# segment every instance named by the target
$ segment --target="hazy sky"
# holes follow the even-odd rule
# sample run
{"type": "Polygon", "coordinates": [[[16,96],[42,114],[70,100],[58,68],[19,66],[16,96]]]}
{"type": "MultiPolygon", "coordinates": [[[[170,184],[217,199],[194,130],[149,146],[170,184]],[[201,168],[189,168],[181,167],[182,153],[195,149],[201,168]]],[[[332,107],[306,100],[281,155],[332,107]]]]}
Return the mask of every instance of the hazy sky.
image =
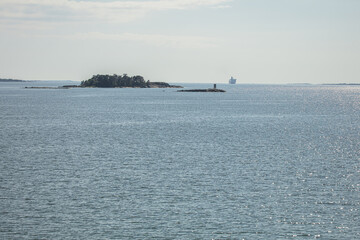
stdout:
{"type": "Polygon", "coordinates": [[[231,76],[237,78],[239,83],[334,83],[345,82],[360,83],[360,0],[113,0],[0,0],[0,78],[34,79],[41,80],[86,80],[94,74],[115,74],[142,75],[148,81],[226,83],[231,76]]]}

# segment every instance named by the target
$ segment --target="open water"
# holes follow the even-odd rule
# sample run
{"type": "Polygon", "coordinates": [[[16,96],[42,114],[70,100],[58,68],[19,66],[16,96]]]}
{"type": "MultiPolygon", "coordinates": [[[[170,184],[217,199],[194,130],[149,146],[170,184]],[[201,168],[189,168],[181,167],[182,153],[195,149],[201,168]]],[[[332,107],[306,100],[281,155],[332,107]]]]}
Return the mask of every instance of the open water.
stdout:
{"type": "MultiPolygon", "coordinates": [[[[51,82],[0,83],[0,239],[352,239],[360,239],[360,86],[217,85],[227,93],[179,93],[174,89],[25,89],[24,86],[39,85],[62,85],[67,83],[51,82]]],[[[185,85],[192,88],[207,88],[212,85],[185,85]]]]}

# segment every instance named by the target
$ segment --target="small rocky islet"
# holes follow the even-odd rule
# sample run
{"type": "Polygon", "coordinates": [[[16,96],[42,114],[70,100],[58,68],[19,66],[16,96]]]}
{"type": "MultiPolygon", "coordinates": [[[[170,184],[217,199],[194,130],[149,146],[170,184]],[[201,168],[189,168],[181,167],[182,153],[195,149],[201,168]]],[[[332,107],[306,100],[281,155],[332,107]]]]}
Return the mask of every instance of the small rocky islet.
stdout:
{"type": "Polygon", "coordinates": [[[225,90],[214,88],[210,88],[208,89],[189,89],[179,90],[176,92],[226,92],[225,90]]]}
{"type": "Polygon", "coordinates": [[[217,88],[216,84],[214,84],[213,88],[203,89],[189,89],[179,90],[176,92],[226,92],[225,90],[219,89],[217,88]]]}

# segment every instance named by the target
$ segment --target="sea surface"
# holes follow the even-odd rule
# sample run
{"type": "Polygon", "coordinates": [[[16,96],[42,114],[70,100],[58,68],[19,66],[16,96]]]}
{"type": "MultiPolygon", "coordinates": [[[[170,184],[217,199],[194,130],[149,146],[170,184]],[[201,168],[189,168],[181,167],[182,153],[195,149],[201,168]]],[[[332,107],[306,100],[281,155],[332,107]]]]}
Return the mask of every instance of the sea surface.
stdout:
{"type": "MultiPolygon", "coordinates": [[[[343,239],[354,240],[360,238],[360,86],[290,85],[217,85],[227,93],[180,93],[173,89],[25,89],[24,86],[60,86],[70,82],[27,82],[23,83],[0,83],[0,239],[268,239],[343,239]]],[[[183,84],[188,88],[209,88],[210,84],[183,84]]]]}

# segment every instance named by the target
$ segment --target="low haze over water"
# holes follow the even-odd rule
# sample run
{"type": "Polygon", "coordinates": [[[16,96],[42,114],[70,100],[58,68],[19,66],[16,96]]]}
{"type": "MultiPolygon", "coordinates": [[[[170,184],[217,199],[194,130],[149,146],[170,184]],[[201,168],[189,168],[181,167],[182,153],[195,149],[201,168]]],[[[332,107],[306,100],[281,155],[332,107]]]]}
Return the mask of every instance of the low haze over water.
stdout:
{"type": "MultiPolygon", "coordinates": [[[[360,239],[360,87],[315,85],[303,86],[275,85],[217,85],[227,93],[180,93],[173,89],[97,89],[93,88],[55,89],[24,89],[31,85],[63,85],[68,83],[52,82],[28,82],[24,83],[0,83],[0,239],[316,239],[360,239]]],[[[206,88],[212,85],[186,84],[190,88],[206,88]]]]}

